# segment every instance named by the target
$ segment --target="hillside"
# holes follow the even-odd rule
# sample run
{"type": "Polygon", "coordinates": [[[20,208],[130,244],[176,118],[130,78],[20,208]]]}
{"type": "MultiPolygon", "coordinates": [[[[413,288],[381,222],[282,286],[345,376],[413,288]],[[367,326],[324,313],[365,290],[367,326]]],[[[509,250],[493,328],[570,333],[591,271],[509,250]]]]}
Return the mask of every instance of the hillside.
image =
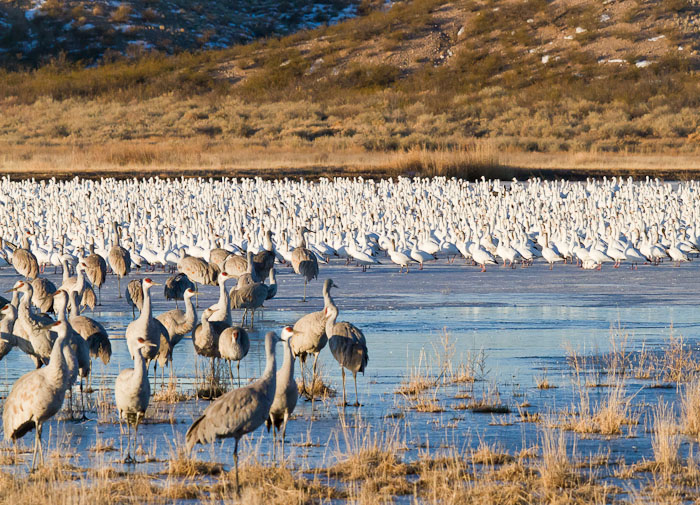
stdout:
{"type": "Polygon", "coordinates": [[[6,144],[0,166],[11,171],[47,171],[67,163],[94,171],[138,164],[157,170],[299,169],[338,172],[353,170],[400,172],[430,169],[430,173],[453,173],[465,166],[496,167],[506,164],[539,168],[612,165],[630,170],[653,167],[698,169],[697,142],[700,137],[700,85],[697,79],[700,5],[696,0],[645,1],[641,0],[467,0],[461,1],[415,0],[395,3],[361,2],[361,16],[332,25],[220,50],[210,50],[167,57],[152,53],[136,58],[119,59],[91,69],[60,61],[31,72],[0,73],[0,98],[5,114],[0,116],[0,141],[6,144]]]}
{"type": "Polygon", "coordinates": [[[0,0],[0,65],[32,65],[60,56],[74,60],[130,55],[134,56],[147,51],[159,51],[171,53],[183,50],[222,48],[264,37],[285,35],[299,30],[337,22],[357,14],[357,0],[288,0],[284,1],[268,0],[197,1],[173,0],[132,0],[128,2],[109,0],[84,1],[74,0],[0,0]]]}

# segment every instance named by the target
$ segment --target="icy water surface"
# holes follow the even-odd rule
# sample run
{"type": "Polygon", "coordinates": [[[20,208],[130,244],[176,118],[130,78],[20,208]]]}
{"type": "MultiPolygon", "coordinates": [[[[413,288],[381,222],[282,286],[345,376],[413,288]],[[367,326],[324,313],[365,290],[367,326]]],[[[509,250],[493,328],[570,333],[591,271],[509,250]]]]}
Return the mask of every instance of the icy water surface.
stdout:
{"type": "MultiPolygon", "coordinates": [[[[339,287],[333,294],[343,319],[363,329],[368,341],[369,361],[366,375],[357,377],[361,408],[340,408],[341,371],[327,348],[321,353],[320,367],[323,380],[339,392],[337,397],[313,403],[301,399],[287,430],[287,453],[294,468],[327,467],[349,444],[359,444],[368,432],[400,442],[406,459],[415,459],[421,451],[451,447],[461,450],[486,442],[500,442],[506,450],[516,450],[538,444],[538,425],[520,422],[519,410],[546,415],[571,407],[575,396],[566,352],[605,352],[610,344],[611,327],[621,327],[628,336],[628,348],[660,346],[673,330],[694,347],[700,331],[698,264],[642,266],[637,270],[604,268],[602,272],[581,270],[571,265],[557,265],[552,272],[544,264],[512,270],[495,267],[483,273],[458,261],[449,265],[445,259],[404,275],[385,263],[364,273],[337,260],[321,267],[320,279],[308,285],[309,303],[300,303],[304,283],[286,267],[278,267],[279,296],[269,302],[252,335],[251,351],[240,366],[244,381],[258,377],[264,365],[262,338],[268,329],[278,330],[322,306],[321,289],[323,279],[331,276],[339,287]],[[437,366],[445,331],[454,347],[450,352],[453,370],[466,361],[476,362],[479,383],[449,385],[436,391],[435,400],[443,412],[419,413],[396,391],[414,366],[437,366]],[[501,402],[512,410],[510,414],[482,414],[463,409],[466,393],[478,398],[497,387],[501,402]],[[537,390],[536,379],[545,377],[559,388],[537,390]]],[[[113,405],[113,382],[120,369],[132,366],[123,336],[132,314],[124,299],[116,299],[116,278],[110,276],[102,293],[104,305],[88,315],[104,323],[112,338],[113,356],[109,366],[94,363],[92,385],[95,389],[87,422],[51,421],[43,430],[52,447],[75,455],[74,464],[85,466],[108,463],[120,467],[120,430],[115,411],[95,408],[100,399],[113,405]],[[110,452],[90,451],[98,444],[118,449],[110,452]]],[[[153,461],[139,465],[141,470],[160,472],[182,443],[186,429],[209,403],[191,398],[176,405],[154,402],[139,433],[142,459],[153,461]]],[[[588,437],[577,440],[577,453],[590,454],[609,449],[613,456],[624,456],[628,463],[651,457],[650,439],[641,426],[619,438],[588,437]]],[[[193,397],[195,358],[191,340],[184,339],[174,351],[174,368],[180,391],[193,397]]],[[[0,363],[3,399],[14,381],[32,367],[30,360],[16,349],[0,363]]],[[[661,396],[676,397],[675,389],[649,388],[648,382],[632,380],[626,390],[643,412],[661,396]]],[[[232,464],[232,439],[196,450],[197,457],[232,464]]],[[[265,456],[270,452],[270,438],[262,429],[244,438],[241,454],[252,449],[265,456]]],[[[154,289],[154,316],[175,306],[164,300],[160,287],[154,289]]],[[[216,301],[218,290],[214,287],[203,287],[199,312],[216,301]]],[[[0,271],[0,288],[10,288],[17,277],[11,269],[0,271]]],[[[151,277],[162,283],[168,276],[162,272],[136,272],[130,278],[151,277]]],[[[593,388],[590,393],[593,402],[606,394],[606,388],[593,388]]],[[[355,401],[351,374],[347,386],[349,401],[355,401]]],[[[47,273],[58,286],[61,276],[47,273]]],[[[31,447],[33,434],[22,441],[31,447]]],[[[282,350],[278,347],[278,363],[282,361],[282,350]]],[[[200,357],[198,367],[207,366],[200,357]]]]}

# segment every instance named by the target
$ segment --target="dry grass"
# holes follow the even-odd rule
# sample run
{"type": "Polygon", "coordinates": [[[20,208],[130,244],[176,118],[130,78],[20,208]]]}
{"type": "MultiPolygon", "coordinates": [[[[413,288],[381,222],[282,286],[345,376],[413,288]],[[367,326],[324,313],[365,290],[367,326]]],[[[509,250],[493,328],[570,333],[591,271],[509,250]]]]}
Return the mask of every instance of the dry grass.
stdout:
{"type": "Polygon", "coordinates": [[[680,462],[679,451],[681,441],[678,435],[678,427],[671,408],[661,399],[653,411],[654,421],[654,430],[652,436],[652,446],[655,462],[668,473],[678,466],[680,462]]]}
{"type": "Polygon", "coordinates": [[[686,385],[681,394],[681,430],[686,434],[697,437],[700,435],[700,380],[696,379],[686,385]]]}

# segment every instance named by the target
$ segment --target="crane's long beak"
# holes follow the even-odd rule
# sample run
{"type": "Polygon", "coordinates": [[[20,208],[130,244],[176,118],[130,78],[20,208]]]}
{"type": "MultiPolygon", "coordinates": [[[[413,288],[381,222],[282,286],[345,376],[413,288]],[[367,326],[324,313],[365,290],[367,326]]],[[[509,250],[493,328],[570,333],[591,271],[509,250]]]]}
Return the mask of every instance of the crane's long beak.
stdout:
{"type": "Polygon", "coordinates": [[[160,283],[152,282],[151,285],[154,286],[159,286],[163,284],[161,283],[160,283]]]}
{"type": "Polygon", "coordinates": [[[7,293],[16,291],[18,288],[16,287],[14,287],[5,291],[7,293]]]}

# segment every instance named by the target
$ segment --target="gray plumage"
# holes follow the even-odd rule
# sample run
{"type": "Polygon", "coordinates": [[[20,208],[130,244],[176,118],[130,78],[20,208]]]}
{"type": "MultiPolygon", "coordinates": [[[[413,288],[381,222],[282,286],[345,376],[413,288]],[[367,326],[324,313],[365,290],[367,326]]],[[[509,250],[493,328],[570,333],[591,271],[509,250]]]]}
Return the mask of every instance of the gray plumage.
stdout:
{"type": "Polygon", "coordinates": [[[236,279],[242,275],[247,272],[248,266],[248,262],[246,257],[238,254],[230,254],[225,261],[222,269],[229,273],[230,276],[236,279]]]}
{"type": "Polygon", "coordinates": [[[142,286],[144,297],[142,310],[139,317],[128,325],[125,334],[125,336],[130,354],[133,358],[139,337],[154,345],[140,346],[140,351],[147,363],[158,355],[162,334],[168,332],[159,321],[152,317],[150,290],[152,286],[159,285],[148,278],[142,280],[142,286]]]}
{"type": "Polygon", "coordinates": [[[191,256],[184,256],[179,260],[177,265],[178,271],[185,274],[189,280],[196,284],[211,285],[216,285],[219,271],[217,267],[213,267],[203,259],[191,256]]]}
{"type": "Polygon", "coordinates": [[[194,288],[189,288],[184,292],[185,312],[178,309],[174,309],[161,314],[155,318],[164,325],[169,335],[171,348],[174,348],[186,334],[191,333],[196,325],[197,321],[197,316],[192,299],[195,294],[194,288]]]}
{"type": "Polygon", "coordinates": [[[153,346],[153,344],[140,337],[136,341],[134,347],[135,351],[133,355],[134,363],[134,368],[122,370],[115,381],[115,401],[120,420],[126,420],[128,428],[128,442],[126,462],[134,462],[131,452],[131,426],[134,425],[134,439],[136,436],[139,423],[144,418],[150,399],[150,385],[147,372],[147,365],[143,357],[142,349],[153,346]]]}
{"type": "Polygon", "coordinates": [[[229,327],[232,323],[230,308],[229,297],[225,284],[231,278],[227,271],[223,271],[218,275],[219,295],[217,303],[209,307],[211,314],[209,318],[211,322],[219,321],[223,322],[229,327]]]}
{"type": "Polygon", "coordinates": [[[343,386],[343,405],[347,405],[345,387],[345,369],[349,370],[353,375],[355,385],[356,399],[354,406],[360,406],[358,398],[356,377],[358,372],[364,373],[368,360],[368,351],[365,337],[360,329],[348,322],[336,322],[338,314],[338,309],[331,299],[331,305],[325,309],[327,314],[326,331],[328,338],[328,345],[333,356],[341,367],[343,386]]]}
{"type": "Polygon", "coordinates": [[[299,239],[299,246],[292,251],[292,265],[294,272],[304,277],[304,294],[303,301],[305,301],[306,287],[306,283],[318,277],[319,270],[317,258],[313,252],[307,248],[304,234],[310,231],[305,226],[300,228],[298,233],[299,239]]]}
{"type": "Polygon", "coordinates": [[[223,322],[208,321],[213,311],[209,308],[202,313],[200,324],[197,325],[193,333],[193,343],[196,353],[204,357],[215,358],[220,358],[218,341],[220,334],[229,326],[223,322]]]}
{"type": "Polygon", "coordinates": [[[255,283],[260,282],[261,278],[257,274],[254,267],[253,260],[253,255],[252,251],[247,251],[247,262],[246,271],[242,274],[238,276],[237,283],[237,288],[244,287],[255,283]]]}
{"type": "Polygon", "coordinates": [[[194,283],[188,279],[184,273],[178,273],[168,278],[164,286],[164,295],[167,300],[175,300],[177,305],[177,301],[183,300],[185,292],[189,289],[194,291],[195,287],[194,283]]]}
{"type": "Polygon", "coordinates": [[[293,334],[293,329],[290,327],[285,327],[281,335],[282,343],[284,351],[284,360],[282,366],[276,374],[276,385],[275,396],[268,417],[265,421],[268,432],[273,426],[273,437],[277,438],[275,433],[281,429],[282,433],[282,457],[284,460],[284,447],[286,432],[286,425],[297,404],[299,393],[297,385],[294,379],[294,356],[292,352],[289,340],[293,334]]]}
{"type": "Polygon", "coordinates": [[[105,365],[110,362],[112,353],[111,343],[107,332],[103,325],[96,321],[88,317],[80,315],[75,301],[78,294],[74,292],[70,294],[71,300],[71,308],[69,317],[69,321],[74,331],[82,337],[87,343],[89,349],[89,353],[92,358],[100,358],[105,365]]]}
{"type": "Polygon", "coordinates": [[[132,310],[132,315],[135,320],[135,313],[134,309],[137,308],[141,314],[143,303],[143,293],[142,284],[141,280],[133,279],[128,282],[125,292],[125,296],[127,303],[131,306],[132,310]]]}
{"type": "Polygon", "coordinates": [[[3,426],[5,439],[15,441],[36,427],[36,432],[32,465],[33,469],[38,451],[43,463],[43,452],[41,448],[42,424],[55,415],[61,408],[65,397],[68,366],[66,362],[67,333],[67,326],[57,322],[58,337],[50,357],[49,364],[44,368],[31,371],[19,378],[14,384],[10,393],[4,402],[3,411],[3,426]]]}
{"type": "Polygon", "coordinates": [[[18,311],[18,317],[14,327],[14,331],[17,336],[24,338],[31,343],[36,356],[40,357],[39,361],[34,363],[39,367],[43,364],[47,363],[51,353],[54,341],[54,335],[47,329],[47,325],[51,325],[54,321],[50,318],[39,315],[35,315],[32,311],[30,306],[33,295],[33,289],[30,283],[25,281],[18,281],[12,289],[21,292],[23,295],[19,302],[18,311]]]}
{"type": "Polygon", "coordinates": [[[332,302],[330,295],[330,287],[337,287],[331,279],[326,279],[323,286],[324,310],[319,311],[308,314],[299,319],[294,325],[293,330],[293,335],[290,341],[291,348],[295,356],[299,357],[300,361],[302,380],[302,393],[307,393],[305,382],[304,368],[308,354],[313,354],[314,358],[312,376],[312,395],[315,382],[318,356],[323,348],[327,345],[328,339],[326,333],[326,323],[327,315],[326,310],[332,302]]]}
{"type": "Polygon", "coordinates": [[[192,450],[193,446],[198,443],[210,443],[219,438],[228,438],[233,437],[235,441],[234,452],[234,459],[236,475],[236,489],[239,493],[238,464],[238,442],[245,434],[250,433],[260,427],[268,417],[275,393],[275,375],[276,371],[275,350],[275,345],[279,338],[274,332],[268,332],[265,337],[266,365],[263,376],[252,384],[231,391],[223,395],[208,406],[200,417],[191,425],[186,434],[186,443],[188,451],[192,450]]]}
{"type": "Polygon", "coordinates": [[[32,304],[38,308],[40,312],[44,313],[53,312],[53,295],[57,290],[55,284],[46,278],[38,277],[31,282],[33,290],[32,304]]]}
{"type": "Polygon", "coordinates": [[[90,245],[89,249],[90,253],[83,261],[85,265],[85,271],[88,279],[92,285],[98,287],[99,296],[100,294],[98,305],[101,305],[101,287],[106,281],[107,264],[104,258],[95,252],[94,245],[94,239],[90,245]]]}
{"type": "Polygon", "coordinates": [[[120,246],[120,241],[119,228],[116,222],[113,223],[114,238],[114,242],[108,254],[108,261],[111,269],[118,276],[118,294],[120,299],[122,297],[120,284],[121,278],[127,276],[131,270],[131,259],[129,251],[120,246]]]}
{"type": "Polygon", "coordinates": [[[231,252],[225,249],[221,248],[220,239],[219,241],[219,247],[213,248],[210,251],[209,259],[209,263],[217,264],[220,270],[225,270],[224,265],[226,260],[231,253],[231,252]]]}
{"type": "Polygon", "coordinates": [[[269,285],[267,286],[268,290],[267,297],[266,295],[266,300],[270,300],[276,296],[278,287],[276,279],[276,272],[274,268],[271,268],[269,274],[269,285]]]}
{"type": "Polygon", "coordinates": [[[247,310],[251,310],[251,329],[254,325],[254,314],[256,309],[262,306],[266,299],[268,294],[268,287],[263,283],[258,282],[239,288],[232,289],[229,295],[232,309],[245,309],[241,325],[244,324],[245,317],[247,310]]]}
{"type": "Polygon", "coordinates": [[[28,355],[32,356],[35,361],[39,359],[29,341],[14,334],[14,325],[17,318],[17,310],[12,304],[5,304],[0,310],[0,314],[2,318],[0,321],[0,361],[15,347],[17,347],[28,355]]]}
{"type": "Polygon", "coordinates": [[[14,249],[10,261],[12,265],[19,274],[29,280],[33,280],[38,276],[39,270],[38,262],[36,256],[31,252],[28,238],[31,234],[31,232],[25,230],[25,234],[22,238],[22,247],[18,248],[6,242],[9,245],[14,249]]]}
{"type": "Polygon", "coordinates": [[[258,279],[263,279],[267,278],[271,269],[273,268],[275,260],[275,255],[273,251],[273,246],[271,238],[273,233],[268,229],[265,234],[264,246],[264,250],[256,254],[253,259],[253,266],[258,279]]]}
{"type": "Polygon", "coordinates": [[[248,353],[250,345],[250,341],[247,331],[241,327],[235,326],[224,329],[219,336],[218,345],[219,351],[219,355],[228,362],[231,382],[233,385],[233,377],[231,365],[231,361],[237,361],[238,385],[240,388],[240,362],[248,353]]]}

